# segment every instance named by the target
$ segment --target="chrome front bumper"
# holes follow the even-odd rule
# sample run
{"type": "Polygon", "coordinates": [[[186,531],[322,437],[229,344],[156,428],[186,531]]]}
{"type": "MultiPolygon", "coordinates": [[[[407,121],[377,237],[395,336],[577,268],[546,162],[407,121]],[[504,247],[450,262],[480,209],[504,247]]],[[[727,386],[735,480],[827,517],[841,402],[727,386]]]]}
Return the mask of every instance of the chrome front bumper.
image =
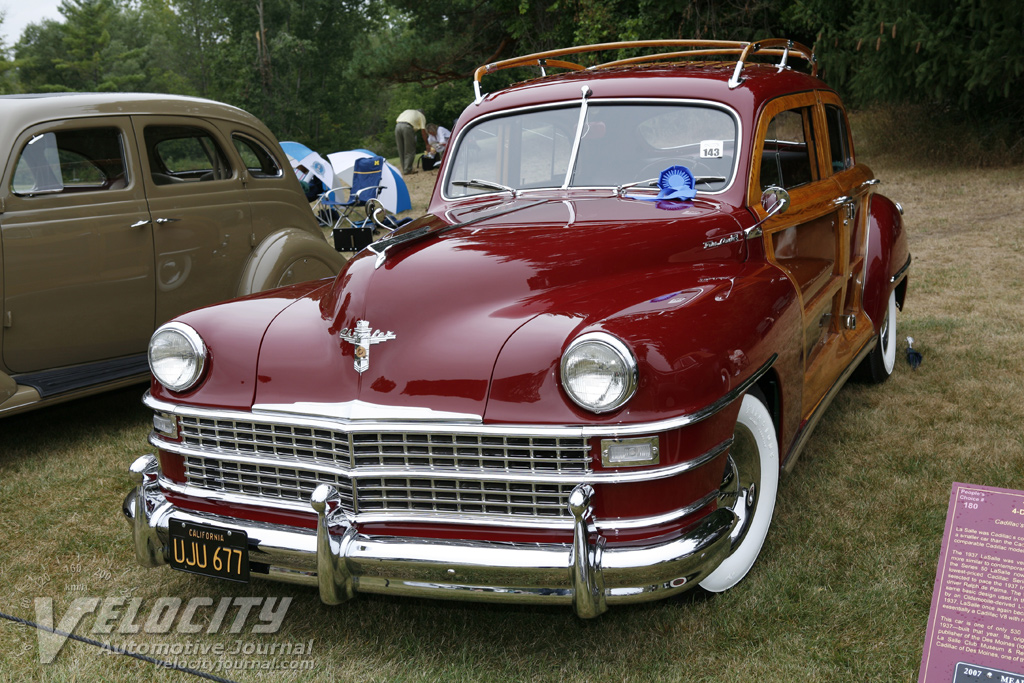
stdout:
{"type": "Polygon", "coordinates": [[[265,566],[267,578],[318,587],[323,602],[338,605],[360,592],[479,601],[571,605],[579,617],[590,618],[605,612],[608,605],[649,601],[664,598],[695,586],[726,558],[730,549],[730,533],[737,518],[727,509],[716,510],[685,534],[649,545],[606,548],[606,539],[591,530],[593,489],[587,484],[575,487],[568,502],[574,520],[573,543],[512,543],[366,535],[360,532],[341,512],[338,492],[328,484],[319,486],[310,501],[319,518],[316,530],[261,523],[176,508],[163,496],[158,483],[158,462],[152,454],[138,458],[130,467],[136,487],[124,498],[123,512],[132,528],[137,560],[145,567],[167,564],[170,519],[243,531],[248,534],[250,563],[265,566]]]}

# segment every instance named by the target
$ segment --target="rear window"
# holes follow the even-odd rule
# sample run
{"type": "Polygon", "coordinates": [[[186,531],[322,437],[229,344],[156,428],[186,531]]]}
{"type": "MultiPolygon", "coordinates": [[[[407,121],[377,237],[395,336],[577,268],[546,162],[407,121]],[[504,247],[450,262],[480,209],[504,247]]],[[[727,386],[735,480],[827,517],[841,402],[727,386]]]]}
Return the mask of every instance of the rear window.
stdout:
{"type": "Polygon", "coordinates": [[[120,130],[113,126],[48,132],[33,136],[23,147],[16,163],[11,189],[16,195],[30,196],[71,192],[109,191],[124,188],[128,180],[120,130]]]}
{"type": "Polygon", "coordinates": [[[844,112],[838,107],[834,105],[826,105],[825,110],[828,128],[831,164],[833,173],[839,172],[853,167],[854,163],[850,144],[847,133],[847,124],[844,112]]]}

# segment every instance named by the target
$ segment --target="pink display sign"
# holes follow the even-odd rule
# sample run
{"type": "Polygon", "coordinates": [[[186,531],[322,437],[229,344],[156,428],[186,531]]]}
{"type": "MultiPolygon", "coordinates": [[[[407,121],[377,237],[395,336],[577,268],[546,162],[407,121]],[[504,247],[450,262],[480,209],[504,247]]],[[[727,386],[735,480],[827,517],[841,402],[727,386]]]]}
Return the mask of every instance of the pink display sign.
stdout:
{"type": "Polygon", "coordinates": [[[919,679],[919,683],[1024,683],[1024,492],[954,482],[938,564],[919,679]]]}

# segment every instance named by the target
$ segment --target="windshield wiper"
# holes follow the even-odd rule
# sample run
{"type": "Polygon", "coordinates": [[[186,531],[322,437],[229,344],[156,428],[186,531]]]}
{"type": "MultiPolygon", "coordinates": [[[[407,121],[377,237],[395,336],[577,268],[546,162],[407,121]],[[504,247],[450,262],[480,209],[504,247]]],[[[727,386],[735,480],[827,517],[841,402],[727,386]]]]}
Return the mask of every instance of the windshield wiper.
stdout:
{"type": "Polygon", "coordinates": [[[509,192],[513,198],[518,197],[518,191],[514,188],[498,183],[491,181],[479,179],[472,179],[468,181],[453,181],[452,184],[456,186],[467,187],[476,187],[499,190],[509,192]]]}
{"type": "Polygon", "coordinates": [[[643,185],[651,188],[656,187],[660,177],[633,182],[617,186],[615,192],[616,196],[621,196],[624,191],[631,188],[643,185]]]}

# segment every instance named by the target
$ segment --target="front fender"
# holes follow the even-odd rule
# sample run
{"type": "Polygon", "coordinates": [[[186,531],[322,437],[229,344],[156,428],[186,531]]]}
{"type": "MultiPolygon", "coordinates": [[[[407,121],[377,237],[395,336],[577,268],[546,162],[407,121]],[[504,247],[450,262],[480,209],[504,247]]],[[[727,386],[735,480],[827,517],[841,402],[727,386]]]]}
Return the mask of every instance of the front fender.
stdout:
{"type": "Polygon", "coordinates": [[[800,320],[795,291],[782,273],[771,266],[748,263],[734,267],[709,265],[657,278],[640,278],[633,284],[599,292],[575,302],[571,310],[555,311],[533,318],[513,334],[502,349],[494,368],[486,415],[487,421],[576,424],[622,424],[648,422],[697,412],[726,395],[777,353],[777,371],[789,378],[800,360],[792,351],[799,349],[800,320]],[[601,329],[623,340],[635,353],[640,371],[637,394],[621,410],[599,416],[584,412],[569,400],[560,387],[559,362],[565,347],[578,335],[601,329]]]}
{"type": "Polygon", "coordinates": [[[194,310],[177,317],[175,321],[189,325],[199,334],[207,348],[207,362],[203,378],[195,387],[182,393],[171,392],[153,378],[151,382],[151,394],[155,399],[169,402],[244,411],[251,409],[256,390],[259,353],[266,330],[278,315],[297,301],[307,296],[316,296],[317,289],[321,294],[329,288],[326,283],[308,282],[261,293],[244,298],[194,310]]]}
{"type": "Polygon", "coordinates": [[[297,228],[285,228],[269,235],[260,243],[250,256],[236,290],[236,296],[242,296],[278,287],[337,275],[346,262],[346,258],[336,251],[323,239],[297,228]]]}
{"type": "MultiPolygon", "coordinates": [[[[877,330],[885,315],[890,293],[906,279],[905,266],[909,263],[910,255],[901,210],[892,200],[875,193],[871,198],[868,219],[867,245],[865,259],[864,308],[877,330]]],[[[905,287],[901,287],[901,294],[905,294],[905,287]]],[[[902,306],[902,298],[898,303],[902,306]]]]}

